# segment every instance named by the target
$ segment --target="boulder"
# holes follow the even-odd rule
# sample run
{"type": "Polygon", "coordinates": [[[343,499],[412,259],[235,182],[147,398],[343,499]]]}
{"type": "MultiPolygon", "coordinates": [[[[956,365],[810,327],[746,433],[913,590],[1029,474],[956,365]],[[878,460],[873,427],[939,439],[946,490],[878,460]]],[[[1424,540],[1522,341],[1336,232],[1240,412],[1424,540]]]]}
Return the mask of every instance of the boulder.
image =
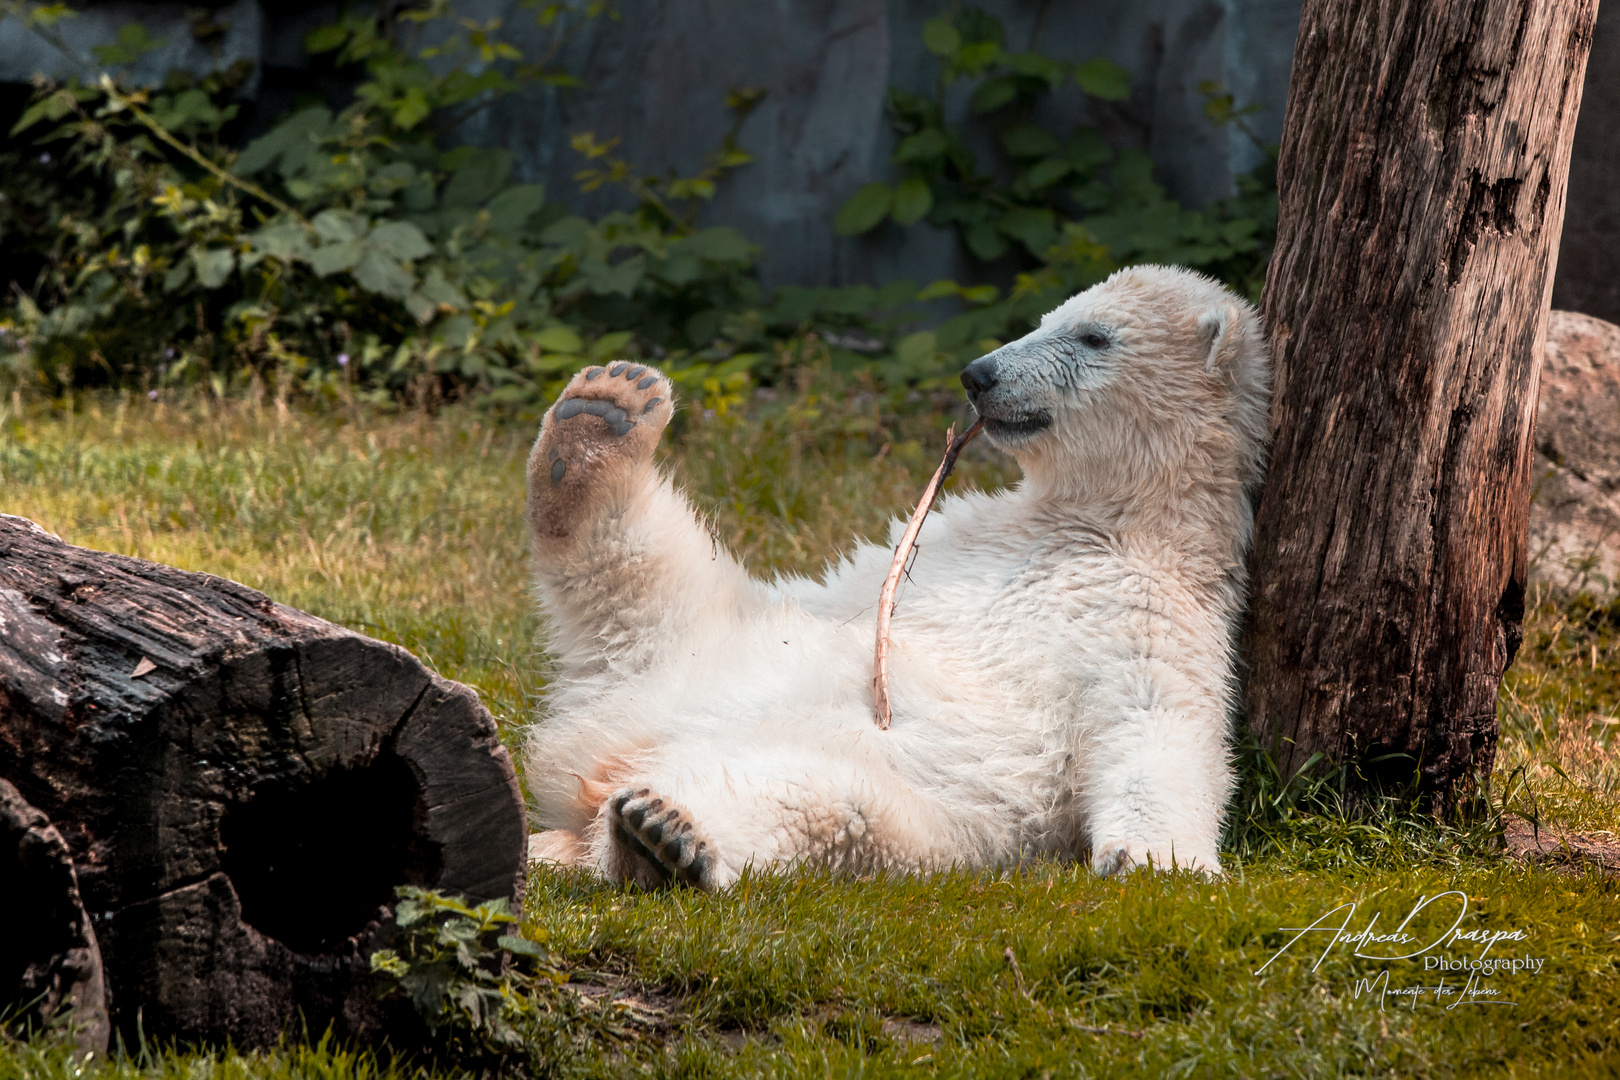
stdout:
{"type": "Polygon", "coordinates": [[[1620,326],[1583,314],[1553,310],[1549,319],[1537,414],[1529,554],[1531,579],[1558,587],[1607,593],[1620,583],[1620,326]]]}

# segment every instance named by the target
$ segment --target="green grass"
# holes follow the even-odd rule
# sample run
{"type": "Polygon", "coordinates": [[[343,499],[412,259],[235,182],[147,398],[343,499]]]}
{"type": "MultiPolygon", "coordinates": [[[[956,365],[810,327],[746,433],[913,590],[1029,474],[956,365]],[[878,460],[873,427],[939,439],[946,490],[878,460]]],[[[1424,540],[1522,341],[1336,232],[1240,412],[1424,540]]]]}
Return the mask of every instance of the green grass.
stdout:
{"type": "MultiPolygon", "coordinates": [[[[1620,1056],[1620,882],[1518,865],[1496,855],[1489,823],[1451,828],[1386,810],[1357,819],[1264,809],[1254,799],[1234,838],[1231,875],[1216,884],[1171,874],[1102,881],[1075,867],[1039,864],[1016,873],[843,880],[812,874],[750,877],[729,894],[631,893],[564,872],[536,870],[525,915],[531,932],[545,934],[580,984],[602,984],[666,1010],[668,1026],[628,1045],[588,1048],[561,1069],[575,1075],[768,1076],[1560,1076],[1613,1074],[1620,1056]],[[1355,989],[1387,966],[1394,987],[1437,982],[1418,962],[1354,959],[1341,947],[1315,970],[1303,944],[1255,976],[1295,928],[1348,901],[1360,904],[1350,928],[1397,925],[1419,897],[1453,890],[1470,897],[1464,928],[1522,929],[1527,939],[1495,945],[1492,954],[1542,957],[1541,973],[1491,977],[1517,1005],[1385,1003],[1355,989]]],[[[0,512],[24,514],[72,541],[233,577],[303,609],[412,648],[445,674],[476,686],[511,738],[528,716],[541,683],[540,626],[524,590],[526,550],[521,521],[523,458],[534,424],[460,408],[436,416],[288,412],[250,402],[153,405],[143,399],[85,398],[75,405],[0,409],[0,512]]],[[[831,553],[910,505],[935,462],[946,418],[922,409],[899,418],[863,387],[813,383],[773,400],[709,399],[680,414],[667,443],[668,464],[712,518],[717,533],[759,571],[814,571],[831,553]]],[[[1620,775],[1607,718],[1620,711],[1620,617],[1601,600],[1538,597],[1527,622],[1526,646],[1504,686],[1497,790],[1514,806],[1578,828],[1616,829],[1620,775]]],[[[0,1077],[392,1078],[416,1067],[299,1042],[259,1056],[166,1051],[75,1065],[66,1051],[41,1043],[0,1045],[0,1077]]],[[[976,444],[954,482],[993,486],[1014,476],[1009,464],[976,444]]]]}

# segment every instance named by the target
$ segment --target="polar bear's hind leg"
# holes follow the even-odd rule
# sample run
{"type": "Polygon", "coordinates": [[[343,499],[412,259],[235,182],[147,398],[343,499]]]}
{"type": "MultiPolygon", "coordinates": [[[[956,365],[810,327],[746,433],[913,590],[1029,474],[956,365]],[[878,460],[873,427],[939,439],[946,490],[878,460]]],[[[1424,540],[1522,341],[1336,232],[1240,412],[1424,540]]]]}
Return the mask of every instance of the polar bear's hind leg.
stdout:
{"type": "Polygon", "coordinates": [[[649,887],[675,882],[701,887],[712,887],[712,870],[715,864],[708,840],[702,836],[690,814],[648,788],[620,790],[608,804],[608,814],[623,876],[649,887]]]}

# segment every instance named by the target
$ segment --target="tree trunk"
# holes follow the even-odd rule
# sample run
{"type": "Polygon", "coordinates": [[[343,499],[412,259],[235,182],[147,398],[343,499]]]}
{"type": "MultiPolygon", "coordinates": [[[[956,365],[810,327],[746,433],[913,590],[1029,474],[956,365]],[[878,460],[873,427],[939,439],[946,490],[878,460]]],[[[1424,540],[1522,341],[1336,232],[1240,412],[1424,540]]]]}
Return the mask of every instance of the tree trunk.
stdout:
{"type": "Polygon", "coordinates": [[[110,1041],[102,962],[94,930],[82,903],[71,855],[65,842],[44,814],[27,803],[12,785],[0,779],[0,929],[0,1016],[26,1005],[22,1019],[38,1028],[70,1022],[81,1050],[104,1052],[110,1041]]]}
{"type": "Polygon", "coordinates": [[[354,634],[226,580],[67,545],[22,519],[0,516],[0,773],[55,824],[73,857],[81,896],[100,938],[113,1023],[132,1037],[138,1019],[146,1034],[266,1046],[301,1020],[317,1033],[331,1023],[345,1036],[369,1036],[411,1019],[373,999],[367,957],[389,935],[394,886],[415,883],[480,900],[521,895],[527,829],[512,765],[490,717],[469,689],[434,676],[403,649],[354,634]]]}
{"type": "Polygon", "coordinates": [[[1420,769],[1421,787],[1443,807],[1490,769],[1495,750],[1497,685],[1521,638],[1534,410],[1546,315],[1564,209],[1565,181],[1597,0],[1308,0],[1302,16],[1281,147],[1279,235],[1262,303],[1277,370],[1270,473],[1257,513],[1246,693],[1250,723],[1289,775],[1320,751],[1339,763],[1358,763],[1369,782],[1404,780],[1420,769]]]}

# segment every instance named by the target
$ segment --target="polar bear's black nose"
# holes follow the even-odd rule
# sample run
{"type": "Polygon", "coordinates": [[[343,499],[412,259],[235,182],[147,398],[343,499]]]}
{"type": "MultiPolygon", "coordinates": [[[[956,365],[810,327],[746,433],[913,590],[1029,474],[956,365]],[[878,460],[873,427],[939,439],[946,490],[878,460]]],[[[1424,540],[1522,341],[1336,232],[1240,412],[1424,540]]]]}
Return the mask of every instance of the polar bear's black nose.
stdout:
{"type": "Polygon", "coordinates": [[[984,356],[970,363],[960,375],[960,380],[967,392],[970,401],[976,402],[979,396],[993,388],[998,382],[995,359],[991,356],[984,356]]]}

